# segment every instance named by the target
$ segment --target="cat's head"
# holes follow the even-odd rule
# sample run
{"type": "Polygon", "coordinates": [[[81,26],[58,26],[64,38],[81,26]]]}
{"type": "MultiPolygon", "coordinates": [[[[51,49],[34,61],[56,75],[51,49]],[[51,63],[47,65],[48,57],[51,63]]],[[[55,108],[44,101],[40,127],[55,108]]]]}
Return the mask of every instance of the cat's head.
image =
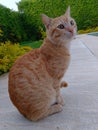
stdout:
{"type": "Polygon", "coordinates": [[[48,37],[50,41],[56,44],[62,42],[60,43],[64,43],[71,40],[76,34],[77,30],[77,26],[75,21],[72,17],[71,19],[70,12],[70,7],[68,7],[68,8],[64,15],[63,15],[59,17],[54,18],[50,18],[47,16],[43,14],[42,16],[42,20],[46,28],[47,37],[48,37]]]}

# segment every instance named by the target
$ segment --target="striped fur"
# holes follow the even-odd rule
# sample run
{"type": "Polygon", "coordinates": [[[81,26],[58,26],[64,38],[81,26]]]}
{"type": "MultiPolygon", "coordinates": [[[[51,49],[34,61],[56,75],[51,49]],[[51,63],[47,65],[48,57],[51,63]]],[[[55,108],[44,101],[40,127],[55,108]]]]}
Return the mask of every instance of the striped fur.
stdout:
{"type": "Polygon", "coordinates": [[[10,71],[9,76],[9,87],[8,89],[10,98],[13,103],[19,111],[22,114],[30,120],[35,121],[41,119],[50,115],[61,111],[64,104],[63,100],[60,94],[60,87],[65,86],[66,88],[67,84],[66,82],[61,82],[61,80],[69,65],[70,61],[70,54],[69,50],[70,42],[74,36],[76,32],[76,24],[74,20],[70,17],[70,12],[69,8],[68,8],[65,14],[59,17],[53,19],[45,15],[42,15],[42,20],[45,25],[47,34],[47,36],[44,41],[43,45],[38,49],[33,50],[19,58],[14,64],[10,71]],[[66,28],[62,29],[58,28],[59,23],[60,24],[64,24],[66,28]],[[73,26],[69,24],[72,19],[74,23],[74,25],[73,26]]]}

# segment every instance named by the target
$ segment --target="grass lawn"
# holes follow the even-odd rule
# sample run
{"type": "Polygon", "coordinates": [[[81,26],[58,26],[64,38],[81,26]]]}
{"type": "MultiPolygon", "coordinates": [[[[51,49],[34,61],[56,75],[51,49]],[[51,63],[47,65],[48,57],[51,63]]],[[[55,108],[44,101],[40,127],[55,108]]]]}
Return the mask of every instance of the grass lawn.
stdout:
{"type": "Polygon", "coordinates": [[[41,40],[37,41],[28,41],[20,43],[21,46],[30,46],[32,48],[38,48],[42,45],[43,41],[41,40]]]}

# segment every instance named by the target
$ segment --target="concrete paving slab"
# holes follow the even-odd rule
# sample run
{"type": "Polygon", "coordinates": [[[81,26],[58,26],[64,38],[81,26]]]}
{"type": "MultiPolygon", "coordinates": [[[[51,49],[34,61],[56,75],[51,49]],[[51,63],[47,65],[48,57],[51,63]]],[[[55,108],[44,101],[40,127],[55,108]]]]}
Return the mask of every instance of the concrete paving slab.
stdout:
{"type": "Polygon", "coordinates": [[[80,39],[87,47],[89,49],[93,55],[95,55],[98,59],[98,36],[86,35],[82,35],[80,39]]]}
{"type": "Polygon", "coordinates": [[[64,80],[66,80],[69,84],[68,88],[63,88],[61,91],[63,97],[65,102],[65,105],[62,112],[53,115],[46,118],[35,123],[30,121],[26,119],[21,115],[19,113],[16,109],[12,104],[9,98],[8,91],[8,84],[7,86],[8,79],[8,75],[4,75],[0,77],[0,130],[58,130],[57,128],[58,126],[60,130],[98,130],[98,60],[91,52],[85,44],[84,45],[85,39],[83,42],[81,39],[77,38],[72,42],[71,53],[72,56],[71,63],[66,75],[64,76],[64,80]]]}

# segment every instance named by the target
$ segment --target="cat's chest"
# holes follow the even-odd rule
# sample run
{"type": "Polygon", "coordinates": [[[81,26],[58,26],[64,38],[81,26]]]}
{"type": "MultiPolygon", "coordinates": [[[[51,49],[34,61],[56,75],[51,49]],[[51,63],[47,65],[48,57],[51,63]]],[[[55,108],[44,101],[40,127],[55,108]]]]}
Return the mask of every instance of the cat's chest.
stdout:
{"type": "Polygon", "coordinates": [[[55,58],[53,58],[50,62],[51,66],[53,69],[58,71],[59,72],[64,71],[66,68],[67,70],[68,64],[69,66],[70,56],[59,56],[55,58]]]}
{"type": "Polygon", "coordinates": [[[51,55],[49,59],[47,59],[47,67],[50,74],[54,77],[61,78],[63,76],[69,65],[70,59],[70,55],[58,55],[51,57],[51,55]]]}

